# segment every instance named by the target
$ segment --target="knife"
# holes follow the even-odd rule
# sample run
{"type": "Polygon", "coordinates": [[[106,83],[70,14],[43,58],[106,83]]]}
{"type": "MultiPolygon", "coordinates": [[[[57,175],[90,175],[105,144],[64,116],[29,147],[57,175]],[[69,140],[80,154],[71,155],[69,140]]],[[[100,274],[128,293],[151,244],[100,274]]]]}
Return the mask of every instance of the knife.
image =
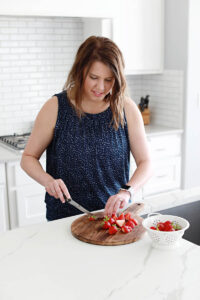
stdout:
{"type": "Polygon", "coordinates": [[[72,199],[71,198],[67,198],[65,194],[63,192],[63,196],[65,200],[65,202],[66,202],[70,204],[75,207],[82,212],[87,214],[88,216],[92,216],[93,214],[89,211],[76,202],[72,199]]]}

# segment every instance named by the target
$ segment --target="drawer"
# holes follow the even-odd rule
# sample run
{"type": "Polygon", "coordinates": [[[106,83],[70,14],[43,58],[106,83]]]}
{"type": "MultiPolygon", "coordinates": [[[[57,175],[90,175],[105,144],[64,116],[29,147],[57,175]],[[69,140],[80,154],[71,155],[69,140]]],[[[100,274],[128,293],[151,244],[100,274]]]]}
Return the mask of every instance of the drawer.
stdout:
{"type": "Polygon", "coordinates": [[[174,134],[172,135],[165,135],[161,136],[149,137],[146,139],[148,140],[151,153],[152,159],[158,159],[163,158],[169,156],[177,156],[181,154],[181,138],[180,134],[174,134]]]}
{"type": "Polygon", "coordinates": [[[154,163],[154,174],[152,178],[144,185],[143,190],[143,197],[151,195],[162,192],[164,192],[178,188],[180,188],[181,172],[181,158],[179,157],[169,158],[171,159],[159,160],[155,162],[154,163]]]}

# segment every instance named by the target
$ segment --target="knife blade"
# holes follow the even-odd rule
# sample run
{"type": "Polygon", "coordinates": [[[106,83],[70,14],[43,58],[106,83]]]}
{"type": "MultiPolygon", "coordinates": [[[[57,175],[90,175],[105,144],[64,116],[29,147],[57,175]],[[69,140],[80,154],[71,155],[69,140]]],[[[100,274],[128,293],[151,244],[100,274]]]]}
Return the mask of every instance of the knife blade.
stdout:
{"type": "Polygon", "coordinates": [[[82,212],[88,214],[86,215],[92,216],[92,213],[83,207],[72,199],[71,198],[67,198],[65,194],[63,194],[63,196],[65,200],[65,202],[69,203],[70,204],[75,207],[82,212]]]}

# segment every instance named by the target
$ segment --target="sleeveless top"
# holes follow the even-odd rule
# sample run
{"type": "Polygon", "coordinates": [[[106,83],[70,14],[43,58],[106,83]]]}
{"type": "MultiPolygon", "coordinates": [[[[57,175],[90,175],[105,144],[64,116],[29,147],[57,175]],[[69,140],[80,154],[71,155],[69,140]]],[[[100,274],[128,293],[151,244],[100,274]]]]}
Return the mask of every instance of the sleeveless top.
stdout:
{"type": "MultiPolygon", "coordinates": [[[[106,202],[110,196],[115,194],[119,191],[120,187],[128,182],[129,178],[130,149],[126,119],[124,128],[120,125],[118,130],[115,130],[111,124],[112,114],[110,107],[101,113],[93,114],[86,113],[80,119],[77,115],[75,110],[71,105],[67,96],[67,91],[53,95],[58,97],[58,114],[52,141],[47,148],[47,157],[46,170],[53,178],[57,179],[61,178],[67,186],[72,199],[90,211],[96,210],[104,208],[106,202]]],[[[47,209],[46,220],[53,220],[75,215],[82,212],[67,203],[63,204],[60,200],[53,197],[46,193],[45,200],[47,209]]]]}

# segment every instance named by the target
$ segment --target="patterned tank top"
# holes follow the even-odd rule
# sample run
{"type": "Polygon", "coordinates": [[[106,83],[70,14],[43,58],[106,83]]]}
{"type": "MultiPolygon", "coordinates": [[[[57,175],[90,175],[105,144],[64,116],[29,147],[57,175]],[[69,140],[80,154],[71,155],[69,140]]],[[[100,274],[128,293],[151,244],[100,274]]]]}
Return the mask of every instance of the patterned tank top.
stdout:
{"type": "MultiPolygon", "coordinates": [[[[115,130],[111,124],[112,114],[110,107],[98,114],[92,114],[86,113],[83,117],[79,118],[68,100],[66,91],[54,95],[58,97],[58,114],[54,132],[53,138],[47,149],[47,160],[46,171],[56,179],[61,178],[66,185],[73,200],[91,211],[105,208],[106,202],[110,196],[116,194],[122,185],[127,183],[129,179],[130,146],[129,144],[127,123],[125,122],[124,128],[120,125],[118,130],[115,130]]],[[[64,205],[60,200],[53,197],[46,193],[45,200],[47,209],[46,220],[54,220],[79,214],[81,212],[66,202],[64,205]]]]}

